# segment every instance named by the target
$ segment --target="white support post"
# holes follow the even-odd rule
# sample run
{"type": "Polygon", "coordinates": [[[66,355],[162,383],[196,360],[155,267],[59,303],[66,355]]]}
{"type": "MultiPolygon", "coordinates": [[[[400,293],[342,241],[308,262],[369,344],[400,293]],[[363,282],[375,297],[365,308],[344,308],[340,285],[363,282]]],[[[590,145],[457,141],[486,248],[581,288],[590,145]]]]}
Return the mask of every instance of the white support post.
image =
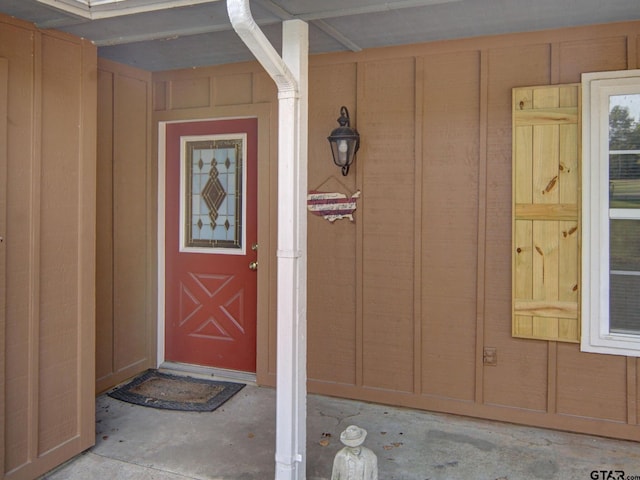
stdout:
{"type": "Polygon", "coordinates": [[[306,220],[308,109],[308,24],[299,20],[283,21],[283,54],[281,58],[252,18],[248,0],[227,0],[227,7],[232,26],[277,85],[279,102],[278,159],[278,221],[277,278],[277,380],[275,480],[304,480],[306,476],[306,359],[307,345],[306,309],[307,295],[307,224],[306,220]]]}
{"type": "Polygon", "coordinates": [[[279,91],[278,201],[278,221],[277,342],[277,413],[276,436],[276,480],[304,480],[306,476],[306,321],[306,252],[307,230],[306,222],[308,97],[307,93],[308,59],[308,25],[300,20],[290,20],[283,23],[283,59],[298,84],[298,95],[285,91],[279,91]]]}

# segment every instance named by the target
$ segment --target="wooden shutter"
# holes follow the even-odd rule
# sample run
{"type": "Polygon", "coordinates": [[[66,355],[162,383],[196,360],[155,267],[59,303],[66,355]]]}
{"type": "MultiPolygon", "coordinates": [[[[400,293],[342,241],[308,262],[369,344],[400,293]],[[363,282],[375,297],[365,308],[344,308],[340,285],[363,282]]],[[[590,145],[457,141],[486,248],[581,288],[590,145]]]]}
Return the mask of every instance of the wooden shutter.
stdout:
{"type": "Polygon", "coordinates": [[[580,333],[579,309],[580,283],[580,84],[517,88],[513,90],[513,211],[512,233],[513,237],[512,292],[513,307],[512,334],[517,337],[574,342],[578,342],[580,333]]]}

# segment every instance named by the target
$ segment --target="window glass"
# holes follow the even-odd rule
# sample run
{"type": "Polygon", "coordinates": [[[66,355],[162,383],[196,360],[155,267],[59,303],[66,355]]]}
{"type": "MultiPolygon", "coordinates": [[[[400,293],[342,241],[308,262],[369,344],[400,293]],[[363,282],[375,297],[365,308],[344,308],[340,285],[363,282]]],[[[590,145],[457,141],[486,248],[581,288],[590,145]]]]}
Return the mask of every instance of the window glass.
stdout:
{"type": "Polygon", "coordinates": [[[581,293],[581,347],[583,351],[640,357],[640,70],[583,73],[582,159],[583,176],[582,189],[583,247],[582,281],[586,288],[581,293]]]}
{"type": "Polygon", "coordinates": [[[609,208],[619,210],[610,212],[609,233],[609,261],[610,267],[609,290],[609,333],[640,334],[640,220],[615,219],[629,215],[625,211],[640,208],[640,121],[640,95],[636,94],[609,95],[609,208]]]}
{"type": "Polygon", "coordinates": [[[620,275],[612,273],[610,279],[610,333],[633,334],[635,335],[640,334],[640,317],[637,312],[640,312],[640,276],[636,275],[620,275]]]}
{"type": "Polygon", "coordinates": [[[610,264],[611,270],[640,271],[640,221],[636,220],[610,220],[610,264]]]}
{"type": "Polygon", "coordinates": [[[640,334],[640,221],[634,220],[610,220],[610,283],[609,287],[610,333],[627,333],[640,334]]]}
{"type": "Polygon", "coordinates": [[[640,95],[611,95],[609,99],[609,192],[610,208],[640,208],[640,95]]]}

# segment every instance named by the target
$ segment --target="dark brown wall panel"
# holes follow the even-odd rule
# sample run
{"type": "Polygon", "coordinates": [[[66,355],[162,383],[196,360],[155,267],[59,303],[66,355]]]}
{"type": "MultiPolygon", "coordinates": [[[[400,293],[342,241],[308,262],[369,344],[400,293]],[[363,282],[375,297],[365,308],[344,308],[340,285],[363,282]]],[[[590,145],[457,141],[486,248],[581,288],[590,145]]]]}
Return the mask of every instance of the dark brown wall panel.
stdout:
{"type": "Polygon", "coordinates": [[[35,478],[90,446],[94,440],[94,343],[95,193],[96,49],[87,42],[69,35],[39,31],[32,25],[0,15],[0,57],[8,58],[8,126],[6,148],[7,182],[0,186],[7,198],[7,248],[11,252],[1,274],[7,279],[6,306],[0,314],[5,328],[4,368],[6,391],[5,407],[2,411],[4,429],[3,478],[35,478]]]}
{"type": "Polygon", "coordinates": [[[213,80],[214,87],[214,105],[227,105],[248,104],[252,103],[252,79],[253,75],[250,73],[240,73],[240,74],[216,76],[213,80]]]}
{"type": "Polygon", "coordinates": [[[253,72],[252,79],[253,94],[252,98],[255,103],[275,102],[274,99],[277,99],[277,88],[274,82],[266,72],[253,72]]]}
{"type": "Polygon", "coordinates": [[[547,403],[547,344],[543,342],[517,340],[511,337],[511,126],[511,89],[516,86],[548,84],[550,76],[550,46],[542,45],[494,49],[487,53],[488,70],[487,87],[487,146],[486,255],[485,289],[486,295],[485,326],[485,346],[497,348],[497,365],[484,367],[484,403],[512,406],[536,410],[545,410],[547,403]]]}
{"type": "Polygon", "coordinates": [[[42,142],[41,183],[38,195],[41,203],[40,218],[40,236],[48,248],[41,249],[40,264],[42,279],[40,286],[40,310],[41,314],[39,346],[40,350],[40,398],[39,421],[41,425],[38,450],[45,452],[71,437],[77,428],[78,395],[73,387],[78,381],[75,365],[78,353],[77,305],[75,297],[78,287],[77,249],[79,240],[77,218],[78,184],[80,166],[78,158],[80,99],[75,93],[80,91],[81,69],[80,45],[64,40],[43,36],[42,49],[42,142]]]}
{"type": "MultiPolygon", "coordinates": [[[[0,194],[0,234],[3,238],[0,242],[0,313],[0,333],[0,371],[6,372],[5,355],[6,347],[5,328],[6,320],[4,312],[6,311],[6,249],[5,245],[6,227],[6,216],[7,204],[6,189],[1,189],[0,194]]],[[[0,145],[5,145],[0,148],[0,185],[6,185],[7,179],[7,151],[6,146],[7,142],[8,96],[8,60],[0,55],[0,145]]],[[[4,374],[0,378],[0,411],[4,412],[6,403],[5,380],[4,374]]],[[[0,415],[0,451],[5,452],[5,415],[0,415]]],[[[5,457],[3,453],[0,457],[0,472],[4,472],[5,457]]]]}
{"type": "Polygon", "coordinates": [[[626,358],[621,356],[580,353],[578,345],[558,343],[557,403],[557,413],[624,422],[627,421],[627,383],[626,358]]]}
{"type": "Polygon", "coordinates": [[[167,110],[168,92],[168,82],[164,81],[157,81],[153,83],[152,91],[152,95],[153,109],[157,111],[167,110]]]}
{"type": "Polygon", "coordinates": [[[211,94],[210,78],[208,77],[198,77],[191,79],[178,79],[171,82],[169,87],[170,109],[184,109],[210,106],[211,94]]]}
{"type": "Polygon", "coordinates": [[[106,70],[100,69],[98,73],[98,129],[97,164],[97,216],[100,220],[96,226],[97,237],[96,242],[97,257],[96,262],[96,377],[97,381],[111,374],[113,370],[113,123],[114,119],[113,112],[114,73],[106,70]]]}
{"type": "MultiPolygon", "coordinates": [[[[346,219],[339,220],[331,224],[320,216],[308,215],[308,339],[308,375],[310,379],[352,384],[356,384],[356,286],[357,282],[355,261],[356,253],[356,224],[346,219]]],[[[309,137],[308,183],[310,190],[344,193],[349,196],[356,191],[355,176],[358,166],[357,159],[348,177],[342,176],[339,168],[334,165],[327,137],[338,125],[337,120],[341,105],[348,107],[354,128],[357,120],[356,97],[356,65],[352,63],[328,67],[311,68],[309,78],[309,95],[310,107],[309,130],[319,133],[309,137]]],[[[361,211],[357,210],[354,216],[356,223],[361,211]]]]}
{"type": "Polygon", "coordinates": [[[11,140],[7,145],[7,178],[11,180],[6,185],[7,207],[7,224],[13,234],[7,235],[6,248],[10,253],[6,259],[6,295],[7,299],[5,333],[6,342],[5,353],[6,370],[5,377],[6,401],[6,411],[11,413],[5,417],[5,470],[11,470],[26,462],[29,454],[29,430],[28,417],[31,405],[29,393],[29,339],[30,319],[31,288],[29,275],[30,249],[27,239],[30,235],[30,224],[25,220],[25,211],[18,202],[27,200],[32,187],[29,172],[33,161],[32,154],[34,146],[32,117],[33,113],[34,73],[33,53],[34,49],[34,33],[31,29],[6,23],[0,23],[0,56],[8,59],[9,94],[7,136],[11,140]]]}
{"type": "Polygon", "coordinates": [[[480,52],[471,51],[454,54],[443,54],[424,57],[424,66],[422,203],[422,393],[466,400],[473,400],[475,388],[476,284],[478,217],[478,192],[480,113],[480,52]]]}
{"type": "Polygon", "coordinates": [[[581,82],[581,73],[614,70],[622,70],[627,68],[627,36],[618,37],[602,38],[568,42],[561,42],[560,47],[559,61],[560,77],[560,83],[568,83],[581,82]]]}
{"type": "Polygon", "coordinates": [[[120,74],[115,79],[116,93],[114,113],[116,120],[114,134],[113,181],[114,235],[114,369],[120,371],[138,364],[141,371],[154,363],[149,357],[149,343],[156,340],[148,337],[150,320],[148,311],[146,282],[147,268],[147,246],[148,238],[147,225],[148,177],[147,172],[150,146],[148,137],[149,111],[149,79],[120,74]]]}
{"type": "Polygon", "coordinates": [[[98,138],[98,209],[100,221],[97,226],[100,238],[97,244],[98,260],[96,274],[99,308],[96,321],[96,391],[103,391],[147,368],[155,366],[155,311],[151,297],[152,286],[149,282],[153,249],[156,239],[150,228],[149,213],[152,203],[152,176],[150,166],[151,137],[150,130],[151,74],[108,61],[100,60],[99,86],[101,94],[98,113],[100,128],[98,138]]]}
{"type": "Polygon", "coordinates": [[[363,248],[362,267],[363,289],[363,381],[365,386],[405,391],[413,391],[414,333],[413,302],[414,263],[414,189],[415,69],[414,58],[365,63],[359,67],[358,74],[363,76],[358,101],[358,124],[363,144],[357,166],[362,170],[362,209],[357,221],[363,222],[363,248]]]}

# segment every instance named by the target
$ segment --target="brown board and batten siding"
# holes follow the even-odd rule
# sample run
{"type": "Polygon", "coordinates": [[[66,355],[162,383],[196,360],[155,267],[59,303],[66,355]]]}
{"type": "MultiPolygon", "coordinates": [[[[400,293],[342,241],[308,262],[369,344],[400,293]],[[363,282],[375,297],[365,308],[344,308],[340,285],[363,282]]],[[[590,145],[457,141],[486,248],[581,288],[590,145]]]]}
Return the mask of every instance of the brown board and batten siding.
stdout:
{"type": "MultiPolygon", "coordinates": [[[[314,251],[314,255],[308,257],[308,269],[313,272],[313,283],[308,282],[307,301],[308,311],[322,312],[322,321],[308,322],[308,335],[316,340],[308,343],[308,357],[322,360],[308,363],[308,376],[315,379],[343,384],[355,384],[362,373],[356,371],[356,365],[362,365],[356,358],[361,358],[362,350],[356,343],[356,329],[360,327],[356,298],[357,274],[355,256],[359,250],[356,245],[358,222],[338,221],[328,229],[324,220],[314,216],[308,216],[308,251],[314,251]]],[[[345,105],[354,119],[358,113],[356,101],[357,81],[357,66],[353,62],[335,65],[310,67],[309,82],[309,131],[330,133],[339,115],[340,106],[345,105]]],[[[338,192],[349,195],[356,191],[357,177],[352,173],[344,178],[331,161],[308,161],[308,185],[310,190],[338,192]]],[[[309,158],[325,159],[327,144],[326,136],[309,135],[309,158]]]]}
{"type": "MultiPolygon", "coordinates": [[[[357,222],[361,222],[361,278],[358,279],[362,289],[361,322],[362,355],[360,364],[363,389],[381,389],[399,392],[412,392],[414,388],[414,303],[414,206],[415,85],[415,58],[395,58],[393,59],[367,62],[358,68],[359,79],[357,105],[358,110],[357,125],[364,140],[360,154],[364,167],[360,172],[357,165],[354,173],[358,173],[363,194],[357,222]]],[[[314,285],[313,272],[310,271],[309,284],[314,285]]]]}
{"type": "MultiPolygon", "coordinates": [[[[637,68],[640,64],[640,21],[618,24],[449,41],[310,57],[309,87],[309,189],[350,194],[361,191],[353,221],[341,220],[331,223],[311,214],[308,219],[308,370],[310,392],[540,426],[640,440],[638,359],[581,353],[578,344],[512,336],[512,94],[514,88],[580,83],[581,72],[637,68]],[[348,107],[353,124],[361,133],[361,148],[347,178],[333,165],[326,137],[336,125],[341,105],[348,107]]],[[[268,77],[253,63],[154,73],[154,133],[159,122],[225,115],[257,115],[262,119],[260,219],[258,383],[273,385],[275,372],[275,240],[277,97],[268,77]]]]}
{"type": "Polygon", "coordinates": [[[152,176],[151,147],[151,73],[101,59],[98,63],[99,88],[98,99],[97,209],[96,276],[96,391],[101,392],[148,368],[156,367],[156,286],[155,255],[156,249],[155,216],[147,214],[156,203],[156,176],[152,176]]]}
{"type": "Polygon", "coordinates": [[[481,173],[479,160],[480,142],[480,53],[475,50],[451,53],[435,53],[422,58],[423,83],[416,86],[423,92],[419,138],[422,143],[422,155],[416,155],[416,189],[421,192],[421,200],[416,206],[418,223],[416,227],[417,239],[416,264],[420,269],[417,283],[421,285],[417,317],[420,321],[419,343],[415,348],[422,353],[416,368],[421,372],[419,392],[425,395],[436,395],[467,402],[474,400],[476,393],[476,328],[478,279],[476,272],[478,268],[477,241],[480,233],[478,203],[481,173]],[[451,368],[455,365],[455,375],[451,375],[451,368]]]}
{"type": "MultiPolygon", "coordinates": [[[[309,216],[309,387],[315,392],[480,417],[639,440],[637,359],[580,353],[578,344],[512,336],[512,96],[513,88],[576,83],[585,71],[637,68],[640,22],[397,47],[356,53],[315,56],[310,60],[310,90],[309,187],[347,193],[362,190],[353,224],[343,220],[332,225],[318,217],[309,216]],[[348,106],[361,136],[361,148],[351,174],[345,180],[331,163],[325,138],[342,103],[348,106]]],[[[571,310],[577,310],[577,293],[570,289],[571,310]]],[[[560,335],[576,333],[576,321],[560,335]]],[[[568,226],[567,235],[575,242],[577,232],[568,226]]],[[[571,92],[572,107],[577,108],[578,96],[571,92]]]]}
{"type": "Polygon", "coordinates": [[[0,109],[4,115],[1,121],[0,190],[0,236],[2,289],[0,315],[3,395],[1,417],[3,444],[0,478],[13,479],[35,478],[91,446],[95,440],[94,395],[95,237],[96,115],[97,49],[89,42],[64,34],[37,30],[30,24],[0,15],[0,109]]]}

